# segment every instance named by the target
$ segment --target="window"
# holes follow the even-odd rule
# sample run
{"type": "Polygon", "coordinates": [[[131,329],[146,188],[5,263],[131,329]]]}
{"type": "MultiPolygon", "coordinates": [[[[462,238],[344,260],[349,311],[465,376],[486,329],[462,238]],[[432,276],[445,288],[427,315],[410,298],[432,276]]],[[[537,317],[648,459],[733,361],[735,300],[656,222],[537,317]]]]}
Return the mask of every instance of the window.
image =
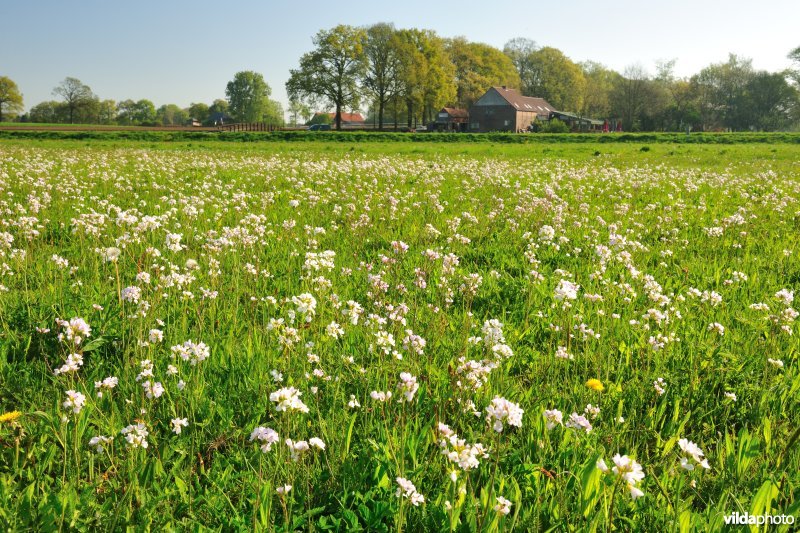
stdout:
{"type": "Polygon", "coordinates": [[[479,122],[472,122],[470,125],[470,129],[476,130],[480,128],[480,126],[479,122]]]}
{"type": "Polygon", "coordinates": [[[511,121],[509,120],[505,120],[504,122],[504,126],[508,127],[509,126],[510,126],[511,121]]]}

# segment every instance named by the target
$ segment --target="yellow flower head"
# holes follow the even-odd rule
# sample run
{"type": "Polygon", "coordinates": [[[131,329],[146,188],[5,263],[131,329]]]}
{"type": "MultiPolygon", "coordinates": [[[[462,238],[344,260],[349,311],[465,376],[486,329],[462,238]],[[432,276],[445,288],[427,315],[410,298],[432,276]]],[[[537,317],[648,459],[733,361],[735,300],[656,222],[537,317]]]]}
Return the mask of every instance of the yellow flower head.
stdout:
{"type": "Polygon", "coordinates": [[[595,378],[592,378],[587,381],[585,385],[589,388],[596,391],[601,392],[604,390],[604,386],[600,380],[595,378]]]}
{"type": "Polygon", "coordinates": [[[12,422],[21,416],[22,413],[18,411],[11,411],[0,415],[0,423],[11,422],[12,422]]]}

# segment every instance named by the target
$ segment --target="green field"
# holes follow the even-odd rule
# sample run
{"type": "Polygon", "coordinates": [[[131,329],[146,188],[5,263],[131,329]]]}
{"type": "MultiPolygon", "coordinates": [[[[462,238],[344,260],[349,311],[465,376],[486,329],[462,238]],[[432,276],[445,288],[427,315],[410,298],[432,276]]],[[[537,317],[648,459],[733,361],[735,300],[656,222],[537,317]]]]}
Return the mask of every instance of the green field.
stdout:
{"type": "Polygon", "coordinates": [[[0,146],[0,524],[2,530],[77,530],[536,531],[724,531],[726,514],[800,516],[800,359],[794,295],[800,287],[800,148],[797,141],[693,144],[656,141],[511,143],[486,137],[480,142],[316,142],[230,142],[101,134],[95,138],[6,135],[0,146]]]}

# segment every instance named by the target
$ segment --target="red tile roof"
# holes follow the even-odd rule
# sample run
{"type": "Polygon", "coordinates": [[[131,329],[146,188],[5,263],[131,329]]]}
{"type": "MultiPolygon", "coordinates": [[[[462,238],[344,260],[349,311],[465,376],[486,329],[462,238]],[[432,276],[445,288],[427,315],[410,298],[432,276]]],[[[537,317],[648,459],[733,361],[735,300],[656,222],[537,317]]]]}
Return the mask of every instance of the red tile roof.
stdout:
{"type": "MultiPolygon", "coordinates": [[[[349,113],[341,112],[341,122],[365,122],[364,117],[359,113],[349,113]]],[[[328,115],[331,119],[331,120],[335,121],[335,111],[330,113],[316,113],[316,115],[328,115]]]]}

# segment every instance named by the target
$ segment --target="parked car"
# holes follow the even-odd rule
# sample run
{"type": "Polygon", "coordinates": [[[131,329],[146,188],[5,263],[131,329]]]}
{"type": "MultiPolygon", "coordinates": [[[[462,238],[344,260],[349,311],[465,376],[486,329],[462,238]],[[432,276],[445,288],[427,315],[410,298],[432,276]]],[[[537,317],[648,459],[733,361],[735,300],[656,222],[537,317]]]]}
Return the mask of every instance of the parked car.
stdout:
{"type": "Polygon", "coordinates": [[[330,131],[331,129],[331,125],[327,124],[313,124],[307,129],[310,131],[330,131]]]}

